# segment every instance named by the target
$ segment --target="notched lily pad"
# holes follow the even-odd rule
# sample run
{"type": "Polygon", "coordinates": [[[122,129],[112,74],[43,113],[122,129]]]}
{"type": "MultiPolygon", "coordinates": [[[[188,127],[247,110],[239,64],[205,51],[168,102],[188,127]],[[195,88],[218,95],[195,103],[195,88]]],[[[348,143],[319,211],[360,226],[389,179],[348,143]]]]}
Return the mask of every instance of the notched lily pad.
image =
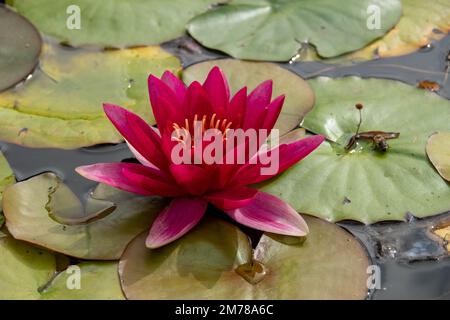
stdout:
{"type": "Polygon", "coordinates": [[[450,132],[442,132],[434,134],[429,138],[427,143],[426,150],[428,156],[431,162],[439,173],[445,180],[450,181],[450,132]]]}
{"type": "Polygon", "coordinates": [[[292,1],[280,0],[267,1],[263,0],[232,0],[226,4],[196,17],[188,24],[187,28],[190,34],[204,46],[225,52],[236,58],[254,60],[287,61],[296,55],[303,42],[307,42],[315,46],[320,56],[324,58],[330,58],[362,48],[374,40],[382,36],[397,23],[401,15],[401,0],[363,0],[329,1],[299,0],[292,1]],[[375,14],[379,14],[380,24],[376,26],[375,14]]]}
{"type": "Polygon", "coordinates": [[[203,82],[211,68],[215,66],[220,67],[227,77],[232,93],[247,85],[249,92],[264,81],[272,79],[274,84],[273,98],[284,93],[287,96],[281,114],[274,128],[280,129],[280,134],[284,134],[297,127],[300,123],[305,115],[313,108],[314,102],[314,93],[308,83],[293,73],[277,65],[270,63],[242,61],[227,59],[215,60],[199,63],[187,68],[183,73],[183,81],[188,84],[195,80],[203,82]]]}
{"type": "Polygon", "coordinates": [[[138,236],[126,249],[119,264],[119,273],[123,290],[128,299],[361,299],[367,297],[366,272],[369,263],[367,254],[361,245],[354,237],[337,226],[311,217],[305,217],[311,230],[306,242],[288,245],[278,241],[273,237],[265,234],[256,248],[253,259],[249,239],[235,227],[217,218],[208,217],[190,233],[173,243],[155,250],[150,250],[145,247],[145,234],[138,236]]]}
{"type": "Polygon", "coordinates": [[[49,300],[124,300],[120,285],[117,270],[117,262],[104,262],[83,262],[77,265],[70,266],[65,270],[59,273],[42,292],[40,299],[49,300]]]}
{"type": "Polygon", "coordinates": [[[308,157],[280,176],[261,186],[264,191],[275,194],[291,204],[296,210],[334,221],[349,219],[370,223],[386,220],[404,220],[408,212],[422,218],[450,210],[450,186],[436,172],[427,158],[425,148],[428,137],[435,131],[450,131],[450,102],[433,93],[390,80],[366,79],[348,77],[338,79],[320,78],[309,81],[316,93],[316,107],[305,118],[303,126],[314,133],[325,135],[329,139],[308,157]],[[358,122],[358,111],[354,108],[357,103],[363,103],[361,132],[376,130],[387,132],[400,132],[400,137],[387,141],[389,148],[385,153],[374,149],[374,144],[369,140],[360,140],[353,149],[344,150],[349,140],[355,133],[358,122]]]}
{"type": "Polygon", "coordinates": [[[142,47],[133,49],[100,51],[73,49],[48,44],[43,47],[40,66],[33,75],[23,86],[0,93],[0,140],[11,142],[31,147],[52,147],[70,149],[104,143],[117,143],[123,140],[106,118],[101,105],[105,102],[117,104],[127,108],[139,114],[151,124],[155,123],[148,100],[147,77],[151,73],[159,77],[166,69],[177,73],[180,68],[180,60],[157,47],[142,47]]]}
{"type": "Polygon", "coordinates": [[[56,1],[50,0],[6,0],[9,4],[13,6],[22,14],[31,20],[43,33],[54,36],[73,46],[87,45],[94,46],[117,47],[124,47],[141,45],[158,44],[179,37],[185,33],[185,25],[192,17],[207,10],[209,6],[221,0],[98,0],[94,1],[88,0],[60,0],[56,1]]]}
{"type": "Polygon", "coordinates": [[[25,79],[34,69],[38,63],[42,42],[39,32],[28,20],[0,4],[0,92],[15,85],[25,79]]]}
{"type": "Polygon", "coordinates": [[[148,229],[157,213],[162,209],[163,201],[156,197],[141,197],[102,185],[94,191],[94,198],[110,202],[115,204],[115,210],[101,219],[79,225],[68,225],[60,224],[51,217],[50,213],[57,216],[58,212],[49,212],[49,203],[59,203],[53,207],[66,212],[76,212],[73,205],[79,205],[74,199],[74,195],[70,189],[62,183],[54,173],[44,173],[9,187],[4,193],[4,212],[8,229],[15,238],[36,244],[45,248],[71,256],[84,259],[108,260],[119,259],[126,245],[139,233],[148,229]],[[51,200],[55,197],[59,199],[51,200]]]}

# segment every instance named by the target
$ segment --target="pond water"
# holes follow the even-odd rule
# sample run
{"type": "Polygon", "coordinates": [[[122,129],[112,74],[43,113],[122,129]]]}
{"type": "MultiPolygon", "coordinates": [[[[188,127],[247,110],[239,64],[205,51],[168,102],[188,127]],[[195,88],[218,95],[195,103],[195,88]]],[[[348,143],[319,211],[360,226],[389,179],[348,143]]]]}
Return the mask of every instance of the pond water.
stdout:
{"type": "MultiPolygon", "coordinates": [[[[367,226],[349,221],[338,223],[362,240],[375,264],[381,267],[381,286],[370,295],[370,299],[450,299],[450,259],[440,244],[430,237],[430,228],[443,221],[450,221],[450,213],[444,213],[439,216],[421,220],[407,216],[406,222],[383,223],[367,226]]],[[[346,65],[333,65],[316,62],[300,62],[280,64],[306,79],[319,76],[339,77],[353,75],[364,77],[374,77],[394,79],[413,85],[423,80],[435,82],[441,86],[438,94],[450,100],[450,82],[447,78],[450,67],[449,55],[450,49],[450,34],[441,41],[435,42],[413,54],[400,57],[381,59],[346,65]]],[[[74,170],[77,166],[101,162],[131,161],[133,157],[125,144],[99,146],[74,150],[42,149],[31,149],[11,144],[0,142],[0,148],[7,158],[19,181],[46,171],[56,172],[72,190],[81,198],[85,198],[95,184],[79,176],[74,170]]],[[[204,49],[187,36],[163,45],[166,49],[181,58],[185,67],[200,61],[224,57],[222,54],[204,49]]]]}

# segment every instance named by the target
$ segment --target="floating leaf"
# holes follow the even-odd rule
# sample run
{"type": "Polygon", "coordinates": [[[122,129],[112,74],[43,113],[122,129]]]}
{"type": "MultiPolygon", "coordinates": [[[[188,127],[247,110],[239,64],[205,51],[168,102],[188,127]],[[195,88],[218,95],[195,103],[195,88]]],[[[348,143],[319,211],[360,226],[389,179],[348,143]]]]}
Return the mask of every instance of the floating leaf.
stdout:
{"type": "Polygon", "coordinates": [[[312,0],[298,0],[294,1],[278,0],[269,1],[265,0],[232,0],[226,4],[196,17],[188,25],[188,31],[195,39],[205,46],[225,52],[236,58],[255,60],[287,61],[296,55],[303,42],[307,42],[315,46],[320,56],[326,58],[333,57],[362,48],[374,40],[382,36],[397,23],[401,15],[401,4],[399,0],[348,0],[344,1],[312,0]],[[373,14],[378,10],[381,18],[380,28],[375,27],[369,28],[373,14]]]}
{"type": "MultiPolygon", "coordinates": [[[[2,210],[2,199],[3,193],[6,187],[14,183],[15,182],[15,178],[13,173],[6,159],[0,151],[0,214],[1,214],[2,210]]],[[[2,225],[2,216],[0,215],[0,228],[2,225]]]]}
{"type": "Polygon", "coordinates": [[[29,19],[44,33],[55,37],[74,46],[85,45],[90,45],[110,47],[121,47],[154,44],[158,44],[182,36],[185,32],[185,25],[192,17],[207,10],[210,5],[219,2],[218,0],[100,0],[93,1],[89,0],[60,0],[56,2],[51,0],[8,0],[9,4],[15,7],[18,11],[29,19]],[[78,30],[77,26],[77,18],[80,23],[78,30]]]}
{"type": "Polygon", "coordinates": [[[47,44],[43,49],[40,67],[25,85],[0,94],[0,139],[31,147],[55,147],[67,149],[103,143],[116,143],[123,140],[103,114],[102,103],[108,102],[120,105],[138,113],[153,125],[154,121],[148,101],[147,78],[150,73],[160,76],[166,69],[177,73],[180,67],[179,60],[158,47],[146,47],[123,50],[101,51],[91,51],[79,49],[70,49],[47,44]]]}
{"type": "Polygon", "coordinates": [[[450,253],[450,225],[445,226],[432,230],[438,236],[444,240],[444,244],[448,252],[450,253]]]}
{"type": "Polygon", "coordinates": [[[79,225],[64,225],[57,222],[50,216],[52,200],[58,203],[57,208],[61,209],[65,202],[68,207],[78,204],[73,201],[74,195],[70,189],[62,183],[58,177],[52,173],[45,173],[16,184],[6,190],[4,196],[4,212],[8,229],[15,238],[33,243],[57,252],[84,259],[110,260],[119,258],[127,244],[139,233],[149,228],[155,216],[162,208],[162,202],[159,198],[137,196],[102,185],[94,192],[95,198],[115,203],[116,208],[113,212],[103,218],[90,223],[79,225]],[[51,199],[58,196],[58,200],[51,199]]]}
{"type": "Polygon", "coordinates": [[[432,135],[428,140],[426,148],[427,155],[434,166],[439,173],[445,180],[450,181],[450,132],[440,132],[432,135]]]}
{"type": "Polygon", "coordinates": [[[255,251],[255,259],[261,263],[258,271],[266,272],[255,286],[251,284],[242,276],[242,265],[251,263],[251,249],[248,238],[235,227],[219,219],[208,217],[190,233],[173,243],[155,250],[150,250],[145,247],[145,233],[137,237],[127,248],[119,264],[119,273],[124,294],[130,299],[322,299],[364,299],[368,293],[366,285],[368,258],[360,243],[352,236],[337,226],[311,217],[306,217],[311,231],[305,243],[287,244],[284,238],[277,239],[264,235],[255,251]]]}
{"type": "Polygon", "coordinates": [[[272,79],[274,83],[274,88],[273,97],[283,94],[287,96],[280,116],[275,126],[283,134],[297,127],[307,113],[312,109],[314,102],[314,94],[308,83],[293,73],[275,64],[269,63],[242,61],[228,59],[208,61],[196,64],[186,69],[183,73],[183,81],[188,84],[195,80],[203,82],[209,72],[213,66],[219,66],[226,75],[230,84],[231,90],[234,93],[242,87],[246,86],[251,90],[264,81],[272,79]]]}
{"type": "Polygon", "coordinates": [[[40,294],[38,290],[50,280],[56,269],[56,261],[54,255],[42,249],[38,249],[25,243],[13,239],[9,237],[0,237],[0,299],[4,299],[13,300],[18,299],[23,300],[40,299],[40,294]]]}
{"type": "Polygon", "coordinates": [[[38,62],[41,49],[42,41],[38,31],[30,22],[23,17],[5,7],[0,4],[0,41],[1,45],[0,50],[0,92],[13,86],[26,78],[34,69],[38,62]]]}
{"type": "Polygon", "coordinates": [[[117,262],[83,262],[77,265],[72,266],[58,274],[51,282],[47,288],[42,292],[41,299],[50,300],[123,300],[124,298],[120,285],[117,269],[117,262]],[[73,277],[79,274],[79,288],[77,288],[76,278],[73,277]],[[71,286],[68,287],[68,282],[71,286]]]}
{"type": "Polygon", "coordinates": [[[354,59],[371,59],[377,57],[388,57],[401,55],[411,53],[435,40],[443,38],[450,29],[450,5],[448,0],[437,0],[428,2],[420,0],[402,0],[403,14],[398,24],[383,37],[365,48],[350,55],[354,59]]]}
{"type": "Polygon", "coordinates": [[[370,223],[385,220],[403,220],[408,212],[421,218],[450,210],[450,187],[435,171],[429,162],[425,153],[426,140],[434,131],[450,131],[450,102],[431,92],[424,91],[395,81],[348,77],[339,79],[319,78],[309,82],[316,92],[316,105],[312,112],[304,119],[303,127],[315,133],[325,135],[330,141],[324,143],[308,157],[282,175],[262,186],[263,190],[279,196],[293,206],[296,210],[334,221],[349,219],[370,223]],[[399,139],[388,140],[389,150],[385,153],[374,150],[371,141],[359,141],[355,150],[348,152],[344,149],[351,136],[355,133],[358,122],[358,111],[354,107],[356,103],[363,103],[361,132],[375,130],[400,133],[399,139]]]}

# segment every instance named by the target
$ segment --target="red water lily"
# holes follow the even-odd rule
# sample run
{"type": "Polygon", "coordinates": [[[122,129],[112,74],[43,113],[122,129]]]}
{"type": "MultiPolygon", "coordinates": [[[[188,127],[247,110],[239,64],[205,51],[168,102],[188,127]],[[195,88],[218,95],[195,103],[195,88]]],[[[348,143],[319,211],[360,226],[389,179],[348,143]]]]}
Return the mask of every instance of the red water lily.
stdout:
{"type": "MultiPolygon", "coordinates": [[[[248,186],[268,179],[284,171],[305,157],[321,144],[324,139],[322,136],[313,136],[289,143],[281,143],[269,151],[260,149],[258,153],[268,153],[277,151],[279,156],[279,167],[273,174],[261,175],[262,164],[249,161],[241,164],[177,164],[171,158],[173,147],[182,142],[172,139],[173,131],[181,128],[192,133],[194,122],[200,121],[209,128],[215,128],[225,134],[231,129],[272,129],[280,113],[284,100],[284,96],[280,96],[271,101],[272,91],[272,81],[263,82],[247,96],[247,88],[242,88],[231,98],[227,81],[218,67],[212,69],[204,83],[193,82],[188,88],[175,76],[168,71],[159,79],[151,75],[148,81],[151,104],[158,128],[153,128],[138,116],[120,107],[109,104],[104,104],[105,113],[127,142],[131,150],[141,164],[129,163],[101,163],[77,168],[77,172],[89,179],[104,183],[129,192],[149,196],[156,195],[171,198],[171,202],[158,216],[151,227],[146,242],[147,247],[154,248],[160,247],[181,237],[194,227],[202,218],[207,209],[208,203],[222,210],[238,223],[267,232],[296,236],[305,236],[308,232],[308,227],[302,217],[286,203],[274,196],[257,190],[248,186]]],[[[248,151],[247,144],[244,148],[238,145],[232,152],[236,153],[248,151]]]]}

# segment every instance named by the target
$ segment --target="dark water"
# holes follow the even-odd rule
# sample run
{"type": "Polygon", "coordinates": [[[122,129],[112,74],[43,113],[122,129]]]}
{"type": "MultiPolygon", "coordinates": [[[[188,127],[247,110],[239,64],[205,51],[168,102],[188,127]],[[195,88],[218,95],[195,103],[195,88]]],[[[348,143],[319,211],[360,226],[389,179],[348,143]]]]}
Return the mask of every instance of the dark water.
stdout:
{"type": "MultiPolygon", "coordinates": [[[[442,221],[450,221],[450,212],[436,217],[420,220],[412,219],[408,222],[390,223],[383,223],[367,226],[351,222],[343,222],[339,224],[351,232],[364,243],[375,264],[381,267],[381,285],[379,290],[375,290],[370,297],[374,299],[450,299],[450,259],[446,254],[441,244],[431,239],[429,235],[429,229],[442,221]]],[[[306,79],[319,76],[341,77],[339,76],[355,75],[363,77],[376,77],[393,79],[414,85],[422,79],[439,83],[442,89],[437,93],[450,100],[450,80],[445,82],[446,72],[450,63],[447,59],[450,51],[450,34],[443,39],[413,54],[401,57],[382,59],[347,65],[333,65],[316,62],[300,62],[282,65],[306,79]]],[[[131,154],[124,144],[114,145],[104,145],[76,150],[40,149],[31,149],[0,142],[0,148],[10,163],[19,181],[46,171],[52,171],[58,174],[80,198],[84,198],[95,184],[77,175],[74,171],[77,166],[101,162],[116,162],[132,158],[131,154]]],[[[181,58],[185,67],[194,63],[206,60],[225,57],[224,55],[204,49],[187,36],[168,43],[164,47],[181,58]]]]}

